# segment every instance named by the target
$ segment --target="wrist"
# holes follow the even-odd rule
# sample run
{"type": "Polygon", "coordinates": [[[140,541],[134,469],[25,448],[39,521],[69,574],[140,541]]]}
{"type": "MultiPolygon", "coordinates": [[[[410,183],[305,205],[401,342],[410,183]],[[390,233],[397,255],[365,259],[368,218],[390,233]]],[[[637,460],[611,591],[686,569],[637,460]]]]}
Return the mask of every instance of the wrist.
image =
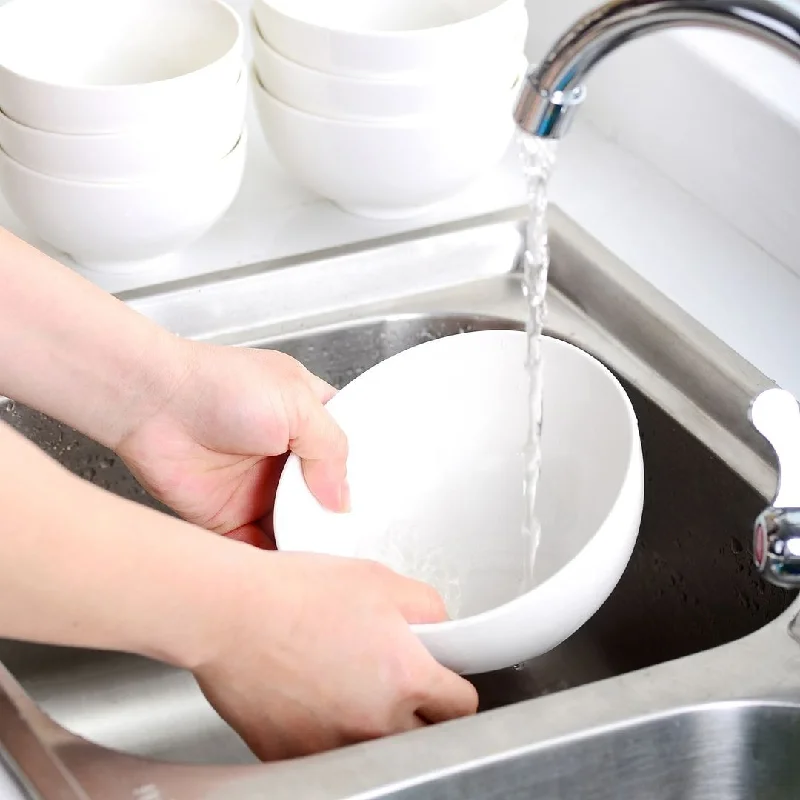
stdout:
{"type": "Polygon", "coordinates": [[[261,584],[259,552],[100,489],[65,471],[22,436],[0,424],[0,505],[6,525],[0,538],[0,636],[55,644],[133,652],[190,669],[216,659],[232,640],[229,632],[246,611],[260,607],[253,596],[261,584]],[[47,503],[41,503],[43,485],[47,488],[47,503]]]}
{"type": "Polygon", "coordinates": [[[174,585],[176,608],[187,607],[187,612],[165,626],[163,639],[150,641],[145,655],[196,673],[211,669],[248,638],[241,628],[248,627],[252,630],[251,614],[257,614],[263,621],[265,637],[269,635],[270,618],[264,611],[264,598],[276,584],[273,572],[274,554],[212,534],[198,533],[203,542],[193,555],[191,572],[174,585]]]}
{"type": "Polygon", "coordinates": [[[118,451],[126,439],[169,405],[171,400],[192,370],[194,347],[192,342],[181,338],[147,321],[147,329],[142,331],[136,347],[119,354],[119,360],[110,371],[110,375],[118,377],[118,383],[116,389],[117,403],[108,403],[99,411],[94,428],[83,432],[110,449],[118,451]]]}
{"type": "Polygon", "coordinates": [[[0,230],[0,393],[57,419],[112,448],[137,421],[138,417],[152,412],[168,396],[181,371],[183,353],[191,350],[177,338],[101,289],[9,233],[0,230]]]}

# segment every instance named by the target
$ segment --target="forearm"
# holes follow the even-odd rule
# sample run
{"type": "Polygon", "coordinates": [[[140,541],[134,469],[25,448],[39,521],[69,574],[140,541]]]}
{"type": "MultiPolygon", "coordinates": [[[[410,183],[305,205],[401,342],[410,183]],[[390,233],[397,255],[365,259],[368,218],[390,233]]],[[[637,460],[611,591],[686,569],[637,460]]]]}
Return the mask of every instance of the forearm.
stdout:
{"type": "Polygon", "coordinates": [[[240,600],[245,603],[242,575],[250,560],[266,555],[113,495],[73,476],[4,424],[0,423],[0,637],[133,652],[192,669],[202,662],[230,624],[231,612],[240,600]]]}
{"type": "Polygon", "coordinates": [[[143,417],[157,410],[181,376],[183,347],[180,340],[67,268],[0,228],[0,392],[62,421],[111,448],[143,417]]]}

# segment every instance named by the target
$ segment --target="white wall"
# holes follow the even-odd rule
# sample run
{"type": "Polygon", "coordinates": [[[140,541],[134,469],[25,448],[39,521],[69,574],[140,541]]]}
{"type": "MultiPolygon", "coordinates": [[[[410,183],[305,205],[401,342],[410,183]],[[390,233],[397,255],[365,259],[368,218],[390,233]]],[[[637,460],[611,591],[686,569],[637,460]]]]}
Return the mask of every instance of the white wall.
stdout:
{"type": "MultiPolygon", "coordinates": [[[[667,31],[627,44],[598,67],[588,82],[588,98],[584,111],[596,127],[627,150],[645,159],[790,269],[800,275],[800,65],[765,46],[735,34],[706,31],[667,31]]],[[[527,0],[531,21],[529,56],[535,61],[564,29],[595,4],[586,0],[527,0]]]]}

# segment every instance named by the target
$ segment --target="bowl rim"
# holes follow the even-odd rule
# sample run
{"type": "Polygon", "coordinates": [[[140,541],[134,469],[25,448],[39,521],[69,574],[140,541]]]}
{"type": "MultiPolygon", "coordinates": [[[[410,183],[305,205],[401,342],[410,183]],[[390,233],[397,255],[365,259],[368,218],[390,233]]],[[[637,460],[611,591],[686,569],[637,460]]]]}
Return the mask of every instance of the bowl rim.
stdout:
{"type": "Polygon", "coordinates": [[[473,16],[438,26],[415,29],[390,31],[380,30],[354,30],[349,28],[324,25],[293,15],[285,8],[278,8],[269,0],[253,0],[253,8],[260,5],[269,13],[293,26],[307,28],[313,31],[315,35],[329,36],[333,34],[386,43],[390,41],[427,40],[458,33],[462,30],[485,25],[488,18],[505,15],[511,9],[520,5],[525,11],[525,4],[519,0],[497,0],[495,5],[473,16]]]}
{"type": "MultiPolygon", "coordinates": [[[[99,133],[69,133],[58,131],[45,130],[23,123],[7,114],[4,109],[0,106],[0,125],[6,125],[14,129],[24,136],[30,136],[39,141],[46,142],[56,142],[68,144],[84,141],[90,145],[103,141],[124,140],[132,137],[136,139],[142,131],[153,132],[153,128],[143,126],[111,132],[99,133]]],[[[238,100],[238,95],[242,92],[246,92],[248,70],[246,62],[242,58],[240,72],[236,84],[229,88],[225,94],[230,98],[238,100]]],[[[158,127],[163,129],[161,125],[161,118],[153,117],[154,121],[158,123],[158,127]]],[[[195,125],[195,120],[191,120],[191,126],[195,125]]]]}
{"type": "MultiPolygon", "coordinates": [[[[438,127],[443,119],[448,119],[452,115],[446,114],[437,116],[430,113],[422,113],[398,116],[374,117],[337,117],[314,114],[290,105],[276,97],[264,87],[253,59],[250,69],[250,82],[256,97],[257,110],[260,115],[258,95],[263,96],[265,102],[272,104],[283,114],[296,117],[314,124],[333,125],[343,130],[347,129],[423,131],[434,127],[438,127]]],[[[520,54],[520,71],[505,95],[499,92],[497,101],[498,107],[507,101],[509,121],[513,121],[512,105],[529,65],[525,54],[520,54]]]]}
{"type": "MultiPolygon", "coordinates": [[[[627,500],[626,492],[620,490],[593,535],[562,566],[543,581],[517,597],[485,611],[459,619],[450,619],[436,623],[416,623],[410,625],[411,631],[423,638],[454,632],[461,632],[505,616],[511,611],[517,611],[527,605],[532,594],[538,593],[545,587],[563,579],[563,574],[577,562],[607,528],[608,524],[627,500]]],[[[621,383],[604,363],[587,351],[564,339],[544,334],[542,338],[552,342],[557,346],[573,351],[587,364],[604,376],[621,401],[630,425],[630,442],[626,456],[626,465],[620,489],[630,486],[632,481],[643,479],[643,467],[638,420],[630,398],[621,383]]],[[[518,338],[527,335],[524,330],[512,329],[486,329],[454,335],[459,336],[488,333],[518,338]]],[[[275,507],[277,507],[281,483],[279,478],[275,507]]],[[[275,533],[276,546],[280,549],[277,529],[275,533]]],[[[422,345],[417,345],[395,355],[399,355],[422,345]]],[[[362,376],[358,376],[348,386],[353,384],[362,376]]],[[[290,459],[297,460],[296,456],[290,454],[290,459]]],[[[366,374],[371,370],[366,370],[362,375],[366,374]]]]}
{"type": "MultiPolygon", "coordinates": [[[[234,24],[235,35],[224,52],[213,60],[194,69],[171,77],[144,82],[116,84],[66,83],[35,77],[7,65],[0,60],[0,75],[5,74],[39,87],[59,91],[80,92],[90,94],[104,94],[122,95],[180,87],[183,83],[191,83],[201,78],[203,74],[228,60],[233,52],[243,48],[245,28],[241,17],[226,0],[203,0],[223,10],[234,24]]],[[[2,14],[24,0],[10,0],[0,7],[0,23],[2,20],[2,14]]]]}
{"type": "MultiPolygon", "coordinates": [[[[22,173],[31,175],[38,179],[46,179],[48,182],[67,187],[78,187],[82,189],[124,191],[158,186],[166,179],[171,181],[187,173],[198,173],[198,164],[184,165],[179,169],[166,173],[144,177],[138,180],[122,181],[84,181],[65,178],[38,171],[14,159],[0,145],[0,162],[4,161],[12,168],[22,173]]],[[[247,125],[243,123],[241,133],[233,147],[221,158],[204,163],[204,169],[210,166],[217,167],[231,159],[246,149],[248,138],[247,125]]]]}
{"type": "MultiPolygon", "coordinates": [[[[430,72],[423,70],[413,72],[362,74],[343,74],[330,72],[296,61],[284,54],[264,36],[256,16],[255,10],[251,8],[249,12],[251,37],[254,51],[253,59],[257,68],[258,53],[262,53],[268,58],[280,65],[281,69],[290,70],[309,79],[340,87],[345,87],[360,90],[372,87],[391,89],[414,90],[428,86],[430,82],[430,72]]],[[[459,77],[463,72],[457,68],[452,74],[459,77]]],[[[524,53],[518,53],[513,60],[518,61],[520,56],[524,57],[524,53]]],[[[509,58],[503,66],[508,67],[513,58],[509,58]]]]}

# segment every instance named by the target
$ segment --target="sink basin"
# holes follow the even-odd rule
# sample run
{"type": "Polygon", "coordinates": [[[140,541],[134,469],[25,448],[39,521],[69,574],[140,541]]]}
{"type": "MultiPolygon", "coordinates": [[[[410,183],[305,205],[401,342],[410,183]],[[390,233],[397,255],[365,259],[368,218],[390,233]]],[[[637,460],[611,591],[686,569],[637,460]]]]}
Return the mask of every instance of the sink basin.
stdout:
{"type": "MultiPolygon", "coordinates": [[[[789,634],[796,595],[763,583],[751,566],[750,528],[775,485],[772,459],[746,421],[747,402],[770,382],[617,263],[612,263],[563,218],[553,222],[548,333],[586,348],[616,373],[630,396],[639,421],[645,464],[645,502],[639,540],[620,583],[598,613],[567,641],[547,655],[512,669],[472,677],[480,696],[480,714],[472,718],[285,764],[258,765],[237,735],[218,718],[187,673],[130,655],[48,647],[0,640],[0,660],[14,676],[40,742],[89,797],[188,800],[199,798],[356,798],[583,798],[590,784],[597,799],[790,797],[788,753],[800,746],[800,648],[789,634]],[[688,350],[677,356],[677,336],[688,350]]],[[[517,264],[522,230],[517,216],[430,236],[425,243],[392,242],[361,252],[331,255],[325,269],[358,267],[370,289],[340,308],[321,307],[300,316],[270,319],[259,302],[281,271],[251,268],[122,298],[180,333],[226,344],[281,349],[339,388],[389,355],[427,340],[484,328],[523,328],[526,311],[517,264]],[[434,254],[451,283],[378,299],[367,272],[376,265],[400,270],[434,254]],[[455,280],[450,262],[474,273],[455,280]]],[[[31,409],[0,399],[0,416],[73,472],[127,498],[159,508],[112,453],[31,409]]],[[[284,265],[299,275],[304,266],[284,265]]]]}
{"type": "MultiPolygon", "coordinates": [[[[787,608],[793,596],[761,581],[750,566],[748,529],[764,503],[759,494],[638,390],[626,384],[640,424],[646,476],[645,504],[638,543],[625,574],[606,604],[576,635],[547,655],[516,668],[474,677],[484,710],[622,674],[730,642],[762,627],[787,608]]],[[[101,744],[145,756],[195,762],[250,759],[233,732],[216,719],[189,678],[174,671],[121,656],[51,652],[25,653],[17,645],[4,661],[35,700],[63,726],[101,744]],[[148,705],[169,716],[169,736],[156,735],[148,705]],[[103,711],[111,702],[118,713],[113,717],[103,711]]],[[[421,314],[363,321],[267,343],[296,357],[317,374],[339,388],[382,359],[428,339],[486,328],[520,327],[514,320],[491,317],[421,314]]],[[[2,416],[78,474],[128,498],[154,504],[113,453],[27,408],[5,406],[2,416]]]]}

